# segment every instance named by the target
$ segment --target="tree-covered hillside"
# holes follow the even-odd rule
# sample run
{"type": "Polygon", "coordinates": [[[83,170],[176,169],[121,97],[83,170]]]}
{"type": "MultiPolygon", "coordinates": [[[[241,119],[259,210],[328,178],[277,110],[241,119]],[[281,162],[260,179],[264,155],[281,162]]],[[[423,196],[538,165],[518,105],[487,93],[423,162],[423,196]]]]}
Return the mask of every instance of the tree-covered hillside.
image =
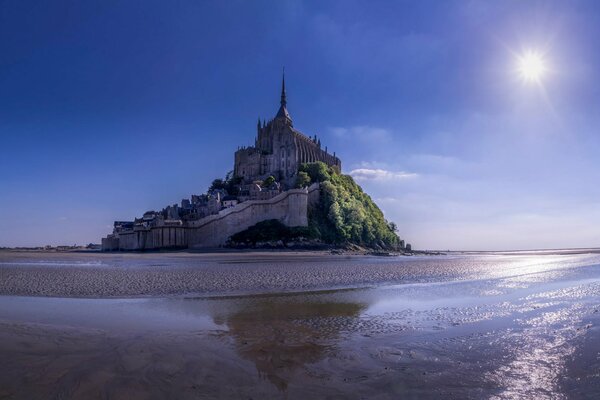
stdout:
{"type": "Polygon", "coordinates": [[[318,205],[309,209],[309,229],[312,236],[320,239],[327,243],[338,244],[350,243],[373,248],[397,249],[400,244],[400,240],[396,233],[396,225],[386,221],[382,212],[373,201],[349,175],[344,175],[335,167],[329,167],[321,162],[301,164],[299,171],[297,183],[298,187],[306,186],[314,182],[321,182],[321,195],[318,205]]]}
{"type": "Polygon", "coordinates": [[[281,242],[285,245],[290,242],[300,241],[304,238],[314,245],[315,242],[339,246],[353,245],[390,250],[400,250],[402,242],[396,234],[396,225],[386,221],[381,211],[373,201],[349,175],[344,175],[335,167],[329,167],[323,162],[301,164],[297,177],[296,188],[306,187],[316,182],[320,182],[320,196],[318,204],[310,206],[308,212],[309,226],[289,228],[277,220],[264,221],[232,236],[230,243],[234,246],[253,246],[261,242],[281,242]]]}

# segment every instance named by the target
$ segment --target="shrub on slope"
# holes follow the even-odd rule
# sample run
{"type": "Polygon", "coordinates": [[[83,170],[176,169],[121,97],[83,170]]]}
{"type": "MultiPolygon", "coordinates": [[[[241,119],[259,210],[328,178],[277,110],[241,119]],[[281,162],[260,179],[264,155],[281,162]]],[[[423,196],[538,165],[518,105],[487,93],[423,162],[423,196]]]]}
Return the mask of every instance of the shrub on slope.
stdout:
{"type": "Polygon", "coordinates": [[[374,248],[397,249],[400,241],[395,232],[396,225],[386,221],[382,212],[374,202],[350,176],[341,174],[338,168],[328,166],[321,162],[301,164],[299,171],[308,175],[311,182],[321,182],[321,196],[318,205],[309,209],[309,229],[315,236],[328,243],[339,244],[350,243],[374,248]]]}

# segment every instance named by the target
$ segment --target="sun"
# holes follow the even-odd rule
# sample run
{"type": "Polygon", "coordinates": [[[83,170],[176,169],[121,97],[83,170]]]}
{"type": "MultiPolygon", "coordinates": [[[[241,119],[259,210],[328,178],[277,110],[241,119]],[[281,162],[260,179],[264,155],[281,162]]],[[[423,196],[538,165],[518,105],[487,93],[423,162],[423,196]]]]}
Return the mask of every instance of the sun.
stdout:
{"type": "Polygon", "coordinates": [[[518,57],[518,71],[520,76],[524,81],[529,82],[539,82],[547,70],[546,61],[541,53],[529,50],[522,55],[518,57]]]}

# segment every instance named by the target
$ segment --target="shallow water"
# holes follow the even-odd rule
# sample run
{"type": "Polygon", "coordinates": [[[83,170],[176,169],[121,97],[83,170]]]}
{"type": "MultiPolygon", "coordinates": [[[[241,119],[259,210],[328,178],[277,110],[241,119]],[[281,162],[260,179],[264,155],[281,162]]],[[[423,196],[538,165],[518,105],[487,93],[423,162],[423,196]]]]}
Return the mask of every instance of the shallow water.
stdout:
{"type": "MultiPolygon", "coordinates": [[[[217,398],[323,398],[452,398],[543,399],[598,398],[600,394],[600,254],[554,254],[466,255],[412,259],[366,258],[308,259],[307,264],[337,269],[342,263],[345,271],[381,266],[401,268],[400,279],[384,279],[341,289],[298,291],[298,286],[281,284],[287,291],[224,295],[213,291],[173,294],[167,297],[101,299],[10,296],[0,297],[1,354],[6,368],[0,375],[0,394],[12,398],[48,398],[59,393],[74,398],[120,398],[217,398]],[[54,370],[58,378],[45,380],[54,370]]],[[[174,267],[187,268],[194,258],[186,256],[126,256],[124,266],[133,270],[175,261],[174,267]]],[[[258,273],[266,265],[275,265],[283,282],[288,276],[284,270],[302,262],[301,257],[286,261],[268,255],[259,260],[245,260],[252,266],[240,273],[258,273]]],[[[239,260],[218,257],[197,268],[213,268],[213,264],[239,266],[239,260]]],[[[63,259],[42,260],[52,269],[68,262],[63,259]]],[[[98,268],[87,258],[73,260],[87,268],[98,268]]],[[[114,259],[102,258],[103,268],[114,268],[114,259]]],[[[378,270],[386,278],[388,270],[378,270]]]]}

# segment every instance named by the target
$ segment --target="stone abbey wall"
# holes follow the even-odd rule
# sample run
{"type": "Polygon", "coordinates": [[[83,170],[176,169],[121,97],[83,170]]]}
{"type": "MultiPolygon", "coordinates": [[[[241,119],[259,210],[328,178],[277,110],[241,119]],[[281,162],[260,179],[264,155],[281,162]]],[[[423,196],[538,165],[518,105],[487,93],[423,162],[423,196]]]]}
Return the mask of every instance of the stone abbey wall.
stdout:
{"type": "Polygon", "coordinates": [[[320,161],[330,166],[338,166],[341,170],[341,160],[333,154],[329,154],[326,149],[321,149],[320,140],[317,141],[316,136],[311,138],[293,128],[288,121],[276,118],[263,127],[259,126],[257,138],[254,147],[241,147],[234,154],[234,176],[242,178],[245,183],[263,179],[271,175],[285,183],[290,187],[294,185],[297,172],[300,164],[320,161]]]}
{"type": "Polygon", "coordinates": [[[314,183],[308,187],[308,205],[309,207],[313,207],[317,205],[319,203],[320,199],[320,184],[318,183],[314,183]]]}
{"type": "Polygon", "coordinates": [[[293,189],[282,193],[272,199],[248,201],[239,204],[234,207],[223,210],[218,214],[209,216],[203,219],[191,222],[188,228],[188,244],[189,248],[216,247],[224,244],[229,237],[238,232],[242,231],[259,222],[271,219],[276,219],[288,226],[308,226],[307,210],[308,200],[308,189],[293,189]]]}
{"type": "Polygon", "coordinates": [[[117,243],[118,248],[114,250],[144,250],[164,248],[183,248],[187,247],[186,240],[186,235],[185,228],[181,226],[175,227],[156,227],[145,230],[136,230],[132,232],[122,233],[119,234],[117,243]]]}
{"type": "Polygon", "coordinates": [[[131,232],[119,233],[117,237],[103,238],[103,250],[149,250],[153,249],[218,247],[224,245],[230,236],[262,221],[276,219],[288,226],[308,226],[308,203],[318,201],[319,191],[319,184],[313,184],[308,188],[288,190],[268,200],[261,200],[247,201],[230,208],[222,210],[217,214],[179,226],[163,226],[137,230],[131,232]]]}

